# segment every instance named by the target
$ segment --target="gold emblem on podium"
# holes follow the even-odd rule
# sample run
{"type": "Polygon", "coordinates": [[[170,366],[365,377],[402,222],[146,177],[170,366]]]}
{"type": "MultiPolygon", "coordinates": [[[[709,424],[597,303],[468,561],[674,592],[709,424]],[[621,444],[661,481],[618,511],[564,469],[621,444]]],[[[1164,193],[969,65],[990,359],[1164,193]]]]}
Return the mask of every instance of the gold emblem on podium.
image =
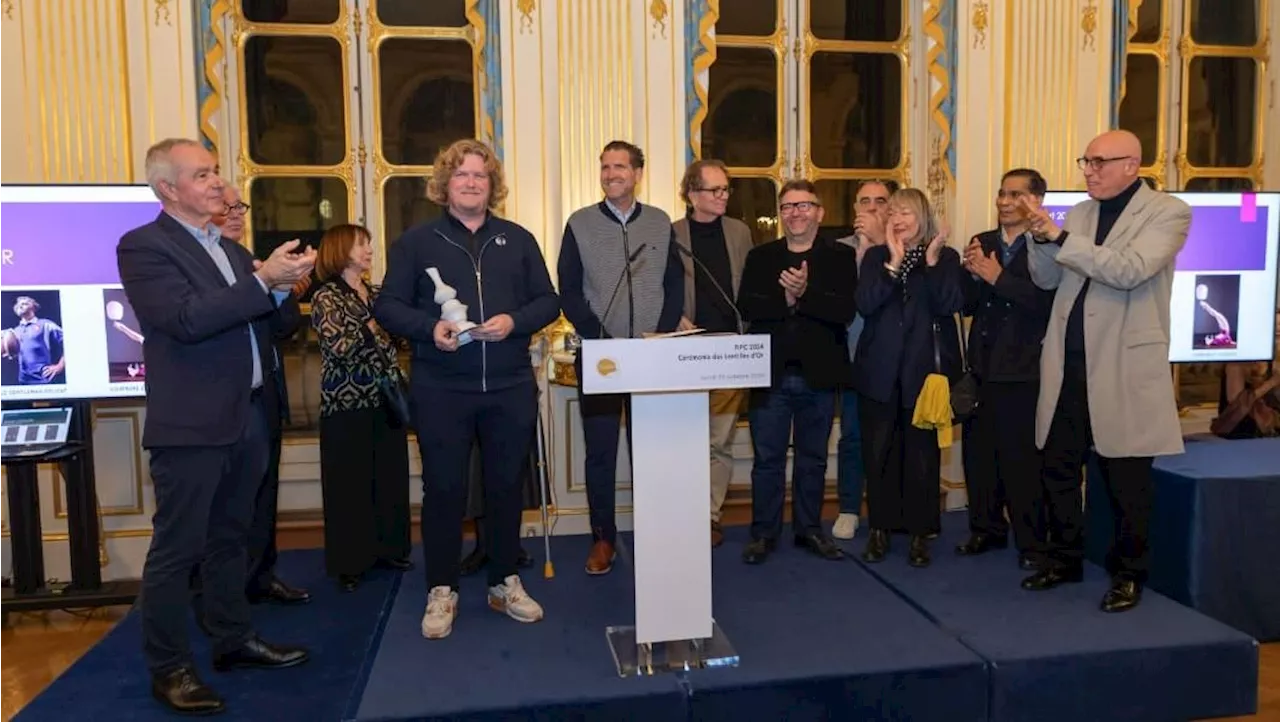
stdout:
{"type": "Polygon", "coordinates": [[[617,371],[617,364],[612,360],[607,358],[603,358],[598,361],[596,366],[598,373],[602,376],[607,376],[617,371]]]}

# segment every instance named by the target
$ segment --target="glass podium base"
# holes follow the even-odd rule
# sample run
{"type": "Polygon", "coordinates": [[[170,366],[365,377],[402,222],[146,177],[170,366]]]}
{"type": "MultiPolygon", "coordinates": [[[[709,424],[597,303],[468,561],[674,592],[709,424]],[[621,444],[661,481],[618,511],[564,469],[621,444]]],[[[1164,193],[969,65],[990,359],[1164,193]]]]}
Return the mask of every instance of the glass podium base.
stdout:
{"type": "Polygon", "coordinates": [[[702,639],[670,641],[652,644],[639,644],[636,640],[635,626],[611,626],[606,628],[606,635],[610,645],[619,677],[645,676],[686,671],[693,669],[739,666],[739,658],[731,643],[720,627],[713,621],[712,637],[702,639]]]}

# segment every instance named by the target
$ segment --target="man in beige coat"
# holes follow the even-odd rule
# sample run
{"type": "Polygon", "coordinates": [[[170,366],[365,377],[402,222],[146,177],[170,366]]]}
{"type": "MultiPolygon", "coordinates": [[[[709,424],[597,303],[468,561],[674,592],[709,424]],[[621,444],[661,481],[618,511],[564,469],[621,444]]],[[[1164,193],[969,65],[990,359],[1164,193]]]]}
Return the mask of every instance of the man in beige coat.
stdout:
{"type": "MultiPolygon", "coordinates": [[[[687,168],[680,187],[680,194],[689,209],[686,216],[672,224],[684,266],[685,284],[684,305],[679,330],[698,328],[710,333],[743,333],[743,323],[735,305],[745,259],[752,246],[750,230],[743,222],[725,215],[731,188],[727,168],[721,160],[697,160],[687,168]]],[[[722,544],[721,511],[732,475],[733,463],[731,448],[745,390],[728,389],[710,391],[711,521],[711,545],[722,544]]]]}
{"type": "Polygon", "coordinates": [[[1035,240],[1028,260],[1032,277],[1038,287],[1057,290],[1041,357],[1042,372],[1036,424],[1037,445],[1045,453],[1042,476],[1048,521],[1045,567],[1021,583],[1026,590],[1045,590],[1082,578],[1083,556],[1082,465],[1090,448],[1097,454],[1101,477],[1115,517],[1115,539],[1107,561],[1113,584],[1102,600],[1103,611],[1120,612],[1138,605],[1148,569],[1147,535],[1152,499],[1151,469],[1154,456],[1182,453],[1183,445],[1168,362],[1170,298],[1177,255],[1184,244],[1192,217],[1188,205],[1172,196],[1149,189],[1138,177],[1142,149],[1136,135],[1113,130],[1094,139],[1079,162],[1091,198],[1069,211],[1061,228],[1037,202],[1026,201],[1035,240]]]}

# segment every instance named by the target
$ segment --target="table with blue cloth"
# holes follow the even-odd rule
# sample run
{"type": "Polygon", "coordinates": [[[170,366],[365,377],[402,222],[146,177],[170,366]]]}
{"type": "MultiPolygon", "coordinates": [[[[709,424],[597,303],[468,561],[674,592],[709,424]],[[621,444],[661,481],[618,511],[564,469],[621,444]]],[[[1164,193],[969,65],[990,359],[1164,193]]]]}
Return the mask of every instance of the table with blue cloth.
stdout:
{"type": "MultiPolygon", "coordinates": [[[[1248,634],[1262,642],[1280,640],[1280,438],[1187,441],[1185,454],[1156,458],[1153,470],[1154,503],[1150,531],[1151,566],[1148,587],[1248,634]]],[[[1101,481],[1086,486],[1087,521],[1086,549],[1089,560],[1103,566],[1113,536],[1112,515],[1101,481]]],[[[1101,479],[1095,461],[1090,462],[1087,479],[1101,479]]]]}

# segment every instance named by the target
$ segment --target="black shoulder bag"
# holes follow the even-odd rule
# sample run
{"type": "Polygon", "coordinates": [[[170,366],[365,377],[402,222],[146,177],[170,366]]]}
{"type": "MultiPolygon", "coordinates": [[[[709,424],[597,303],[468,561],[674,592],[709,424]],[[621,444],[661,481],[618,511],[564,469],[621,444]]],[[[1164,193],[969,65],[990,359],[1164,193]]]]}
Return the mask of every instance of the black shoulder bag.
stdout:
{"type": "MultiPolygon", "coordinates": [[[[979,406],[979,383],[968,364],[967,342],[963,330],[962,322],[954,316],[961,353],[961,361],[964,372],[961,378],[950,385],[950,401],[954,422],[963,424],[973,417],[979,406]]],[[[940,354],[939,323],[935,320],[933,324],[935,369],[938,374],[945,376],[941,366],[940,354]]]]}
{"type": "Polygon", "coordinates": [[[384,367],[377,379],[377,384],[386,406],[393,419],[404,429],[412,428],[412,418],[410,408],[408,384],[401,370],[391,354],[384,352],[375,334],[370,331],[376,351],[381,358],[384,367]]]}

